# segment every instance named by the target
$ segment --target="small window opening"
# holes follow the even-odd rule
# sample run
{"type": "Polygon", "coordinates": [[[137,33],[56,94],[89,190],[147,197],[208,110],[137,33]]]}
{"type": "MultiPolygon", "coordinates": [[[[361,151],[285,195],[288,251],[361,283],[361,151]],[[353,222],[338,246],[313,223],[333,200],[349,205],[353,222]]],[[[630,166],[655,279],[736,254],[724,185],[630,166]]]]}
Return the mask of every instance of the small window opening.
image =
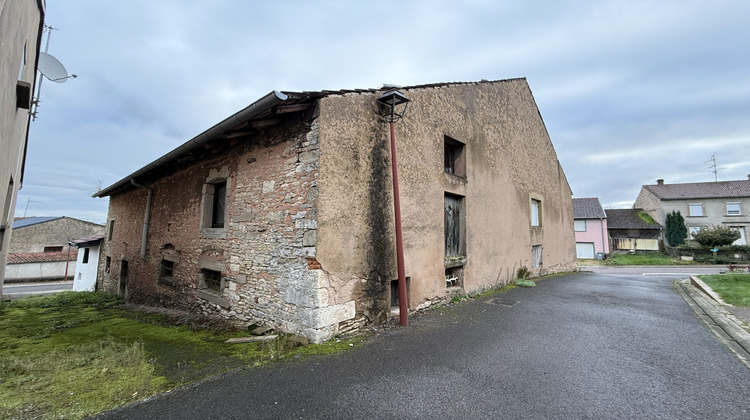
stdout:
{"type": "Polygon", "coordinates": [[[84,251],[82,260],[82,264],[87,264],[89,261],[89,253],[90,249],[88,248],[84,248],[84,251]]]}
{"type": "Polygon", "coordinates": [[[541,226],[541,220],[540,216],[541,210],[541,201],[532,198],[531,203],[531,227],[537,227],[541,226]]]}
{"type": "Polygon", "coordinates": [[[173,281],[174,265],[174,261],[164,260],[161,261],[159,277],[162,282],[170,283],[173,281]]]}
{"type": "Polygon", "coordinates": [[[217,292],[221,293],[221,272],[207,269],[202,269],[201,273],[204,285],[205,288],[217,292]]]}
{"type": "Polygon", "coordinates": [[[107,256],[105,260],[105,272],[108,273],[110,272],[111,266],[111,257],[109,256],[107,256]]]}
{"type": "Polygon", "coordinates": [[[463,287],[463,266],[454,267],[446,268],[445,271],[446,288],[457,287],[463,287]]]}
{"type": "Polygon", "coordinates": [[[49,247],[44,247],[43,250],[44,253],[61,252],[63,251],[63,247],[61,246],[47,246],[49,247]]]}
{"type": "Polygon", "coordinates": [[[113,237],[114,226],[115,220],[110,220],[109,226],[108,237],[108,241],[111,241],[113,237]]]}
{"type": "Polygon", "coordinates": [[[532,246],[532,266],[533,268],[537,268],[542,266],[542,246],[540,245],[536,245],[532,246]]]}
{"type": "Polygon", "coordinates": [[[465,149],[464,144],[447,136],[444,136],[444,172],[461,177],[466,177],[466,165],[464,149],[465,149]]]}
{"type": "MultiPolygon", "coordinates": [[[[399,308],[399,298],[398,279],[391,281],[390,286],[390,302],[392,308],[399,308]]],[[[408,300],[408,293],[410,281],[410,277],[406,277],[407,300],[408,300]]]]}
{"type": "Polygon", "coordinates": [[[226,180],[225,181],[214,184],[214,190],[212,207],[211,228],[223,228],[225,223],[226,192],[227,186],[226,180]]]}

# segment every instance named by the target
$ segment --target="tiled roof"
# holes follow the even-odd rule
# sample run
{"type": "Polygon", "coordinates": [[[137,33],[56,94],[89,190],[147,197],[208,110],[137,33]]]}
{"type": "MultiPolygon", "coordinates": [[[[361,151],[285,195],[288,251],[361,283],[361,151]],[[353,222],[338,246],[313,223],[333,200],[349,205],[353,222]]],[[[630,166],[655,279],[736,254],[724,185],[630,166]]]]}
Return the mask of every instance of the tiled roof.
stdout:
{"type": "Polygon", "coordinates": [[[29,217],[25,218],[14,218],[13,225],[13,229],[16,229],[32,225],[48,222],[54,220],[60,219],[63,217],[29,217]]]}
{"type": "Polygon", "coordinates": [[[10,264],[33,263],[67,261],[70,257],[70,261],[76,261],[77,256],[77,252],[73,250],[70,252],[58,252],[36,253],[8,253],[7,258],[7,263],[10,264]]]}
{"type": "Polygon", "coordinates": [[[573,198],[573,209],[574,219],[599,219],[607,217],[600,204],[599,199],[595,197],[593,198],[573,198]]]}
{"type": "Polygon", "coordinates": [[[643,187],[650,191],[660,199],[664,200],[687,199],[710,198],[731,198],[750,197],[750,180],[741,180],[737,181],[728,181],[693,183],[670,184],[644,185],[643,187]]]}
{"type": "Polygon", "coordinates": [[[647,223],[644,219],[639,216],[639,213],[644,212],[642,209],[606,209],[607,219],[607,225],[608,229],[660,229],[661,225],[655,222],[653,223],[647,223]]]}

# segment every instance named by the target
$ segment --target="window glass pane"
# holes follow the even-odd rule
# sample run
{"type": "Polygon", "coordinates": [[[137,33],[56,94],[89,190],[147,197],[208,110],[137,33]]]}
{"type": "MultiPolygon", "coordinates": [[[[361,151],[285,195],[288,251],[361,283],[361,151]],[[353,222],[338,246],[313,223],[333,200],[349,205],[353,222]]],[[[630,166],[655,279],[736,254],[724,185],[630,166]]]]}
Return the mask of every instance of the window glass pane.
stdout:
{"type": "Polygon", "coordinates": [[[740,203],[727,203],[726,206],[727,211],[727,215],[739,215],[741,214],[740,203]]]}
{"type": "Polygon", "coordinates": [[[580,232],[586,231],[586,221],[584,220],[575,220],[574,223],[575,227],[575,231],[580,232]]]}
{"type": "Polygon", "coordinates": [[[532,200],[531,203],[531,225],[534,226],[540,226],[539,211],[540,206],[540,202],[537,200],[532,200]]]}

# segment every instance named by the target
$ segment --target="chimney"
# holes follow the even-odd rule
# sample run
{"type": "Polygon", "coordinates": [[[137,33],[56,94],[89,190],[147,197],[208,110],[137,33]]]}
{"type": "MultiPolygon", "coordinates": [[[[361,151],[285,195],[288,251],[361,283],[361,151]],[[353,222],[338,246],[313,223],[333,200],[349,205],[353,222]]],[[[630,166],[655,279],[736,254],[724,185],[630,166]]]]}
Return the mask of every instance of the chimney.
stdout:
{"type": "Polygon", "coordinates": [[[748,179],[749,181],[750,179],[750,174],[747,175],[748,179]]]}
{"type": "MultiPolygon", "coordinates": [[[[664,185],[664,179],[657,179],[657,185],[664,185]]],[[[750,176],[749,174],[749,178],[750,180],[750,176]]]]}

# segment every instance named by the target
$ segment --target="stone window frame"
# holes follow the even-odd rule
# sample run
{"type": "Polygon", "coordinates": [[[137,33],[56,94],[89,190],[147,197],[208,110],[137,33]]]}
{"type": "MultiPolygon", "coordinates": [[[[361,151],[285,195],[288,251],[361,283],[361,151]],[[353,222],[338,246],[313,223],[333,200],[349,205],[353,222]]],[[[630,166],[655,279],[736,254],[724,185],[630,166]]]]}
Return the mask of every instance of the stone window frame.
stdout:
{"type": "Polygon", "coordinates": [[[164,284],[174,286],[174,274],[176,270],[176,266],[180,261],[180,257],[175,255],[169,254],[163,254],[160,262],[158,276],[158,282],[164,284]]]}
{"type": "Polygon", "coordinates": [[[231,185],[231,179],[228,167],[225,167],[218,171],[212,170],[204,183],[202,188],[201,219],[201,236],[205,238],[216,239],[224,239],[226,235],[228,220],[231,185]],[[214,196],[215,186],[226,182],[226,191],[224,203],[224,219],[223,227],[213,227],[215,200],[214,196]]]}
{"type": "Polygon", "coordinates": [[[225,264],[217,261],[202,259],[199,263],[198,281],[197,288],[197,296],[202,299],[226,308],[230,306],[228,301],[223,298],[223,293],[227,285],[227,281],[223,274],[227,271],[225,264]],[[205,273],[207,271],[219,273],[220,282],[218,291],[209,288],[205,280],[205,273]]]}
{"type": "Polygon", "coordinates": [[[727,202],[725,203],[726,211],[726,216],[741,216],[742,214],[741,207],[741,203],[739,202],[727,202]],[[731,205],[731,210],[730,208],[731,205]]]}
{"type": "Polygon", "coordinates": [[[531,229],[541,229],[544,224],[543,215],[543,211],[544,201],[542,196],[538,194],[532,193],[529,197],[529,215],[530,217],[529,222],[531,229]]]}
{"type": "Polygon", "coordinates": [[[703,203],[689,203],[688,206],[688,216],[691,217],[705,217],[705,213],[703,203]],[[693,209],[696,209],[695,215],[693,209]],[[698,208],[700,214],[696,214],[698,213],[698,208]]]}

